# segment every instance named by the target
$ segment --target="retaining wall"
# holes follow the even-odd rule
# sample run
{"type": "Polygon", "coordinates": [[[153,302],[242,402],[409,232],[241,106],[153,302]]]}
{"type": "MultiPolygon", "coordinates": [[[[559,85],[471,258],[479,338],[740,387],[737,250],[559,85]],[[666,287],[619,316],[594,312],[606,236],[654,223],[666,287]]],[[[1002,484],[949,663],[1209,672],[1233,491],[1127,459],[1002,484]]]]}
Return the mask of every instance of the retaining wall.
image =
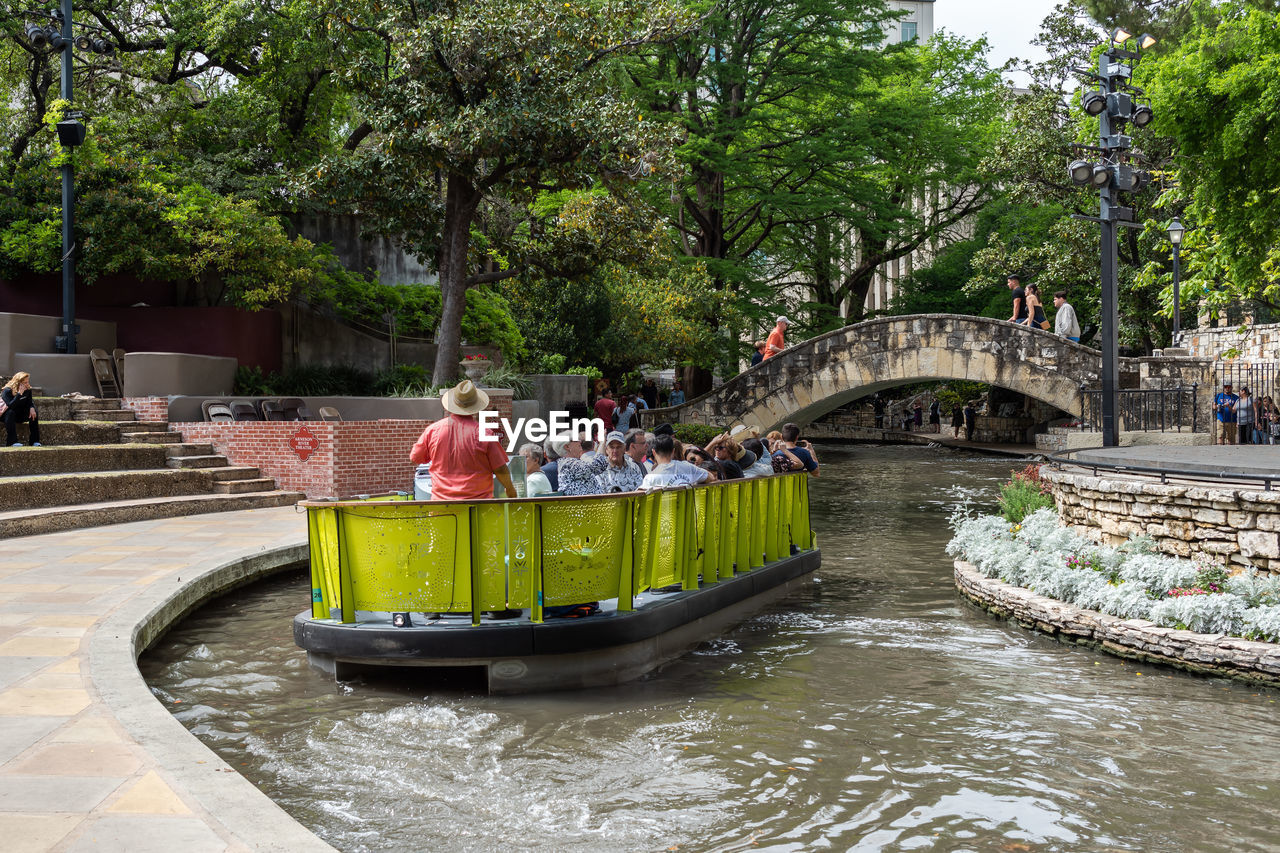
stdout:
{"type": "Polygon", "coordinates": [[[1041,478],[1050,485],[1062,521],[1079,529],[1085,535],[1103,544],[1121,544],[1132,535],[1150,535],[1161,552],[1184,557],[1200,553],[1226,558],[1233,564],[1254,566],[1265,572],[1280,573],[1280,492],[1169,484],[1069,472],[1047,465],[1041,468],[1041,478]]]}
{"type": "Polygon", "coordinates": [[[1212,634],[1204,634],[1158,626],[1146,620],[1121,618],[1077,607],[983,575],[967,562],[955,561],[955,580],[960,593],[989,611],[1067,641],[1097,646],[1121,657],[1167,664],[1197,673],[1219,675],[1280,686],[1280,645],[1212,634]]]}

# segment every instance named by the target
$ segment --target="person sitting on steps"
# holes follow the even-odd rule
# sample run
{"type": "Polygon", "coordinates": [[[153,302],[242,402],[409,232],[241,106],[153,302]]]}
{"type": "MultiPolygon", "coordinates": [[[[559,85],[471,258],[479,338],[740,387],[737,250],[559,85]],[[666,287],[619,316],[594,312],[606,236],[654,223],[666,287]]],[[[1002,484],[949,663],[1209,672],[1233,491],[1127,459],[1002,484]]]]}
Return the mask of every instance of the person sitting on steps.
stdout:
{"type": "Polygon", "coordinates": [[[6,434],[6,446],[24,446],[17,439],[16,425],[21,419],[29,422],[29,436],[32,446],[41,446],[37,411],[33,403],[31,386],[28,373],[19,371],[0,390],[0,399],[6,408],[3,415],[6,434]]]}

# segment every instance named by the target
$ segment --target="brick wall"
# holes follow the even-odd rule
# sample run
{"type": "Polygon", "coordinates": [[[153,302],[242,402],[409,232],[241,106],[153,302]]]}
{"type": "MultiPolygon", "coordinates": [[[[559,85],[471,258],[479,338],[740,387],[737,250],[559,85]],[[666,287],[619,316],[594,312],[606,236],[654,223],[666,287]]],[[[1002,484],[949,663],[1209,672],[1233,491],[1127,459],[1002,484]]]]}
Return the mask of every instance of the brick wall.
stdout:
{"type": "MultiPolygon", "coordinates": [[[[411,448],[431,420],[378,420],[334,422],[302,422],[172,423],[170,429],[181,433],[185,442],[213,444],[216,452],[226,456],[233,464],[257,467],[264,475],[275,479],[279,488],[304,492],[308,498],[345,498],[357,494],[412,490],[415,466],[407,460],[411,448]],[[315,438],[317,447],[304,462],[289,443],[304,426],[315,438]]],[[[511,395],[491,393],[491,408],[507,419],[511,418],[511,395]]]]}
{"type": "Polygon", "coordinates": [[[122,408],[133,410],[140,421],[168,421],[168,397],[127,397],[122,400],[122,408]]]}

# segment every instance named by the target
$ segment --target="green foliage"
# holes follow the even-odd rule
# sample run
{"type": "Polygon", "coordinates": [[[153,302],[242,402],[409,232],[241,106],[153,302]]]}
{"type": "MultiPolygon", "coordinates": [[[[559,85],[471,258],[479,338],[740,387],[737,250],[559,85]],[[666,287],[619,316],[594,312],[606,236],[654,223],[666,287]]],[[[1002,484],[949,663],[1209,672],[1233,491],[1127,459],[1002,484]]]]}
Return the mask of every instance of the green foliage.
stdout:
{"type": "Polygon", "coordinates": [[[255,397],[260,396],[268,396],[276,393],[272,381],[277,375],[265,376],[261,368],[257,366],[250,367],[245,365],[239,365],[237,369],[234,382],[233,393],[237,396],[255,397]]]}
{"type": "Polygon", "coordinates": [[[587,376],[590,385],[602,378],[604,374],[600,369],[593,366],[574,366],[563,371],[565,375],[580,375],[587,376]]]}
{"type": "Polygon", "coordinates": [[[1012,478],[1002,486],[998,500],[1003,517],[1011,524],[1020,524],[1025,517],[1041,509],[1053,508],[1055,504],[1045,485],[1040,480],[1038,466],[1031,465],[1020,471],[1014,472],[1012,478]]]}
{"type": "Polygon", "coordinates": [[[941,404],[944,424],[956,406],[963,408],[969,401],[981,398],[988,392],[990,384],[960,380],[952,380],[936,387],[933,393],[941,404]]]}
{"type": "Polygon", "coordinates": [[[532,373],[553,375],[565,373],[567,360],[562,353],[542,353],[532,363],[532,373]]]}
{"type": "Polygon", "coordinates": [[[512,390],[514,400],[522,400],[535,399],[535,391],[533,383],[522,374],[505,364],[501,366],[491,367],[480,384],[486,388],[503,388],[512,390]]]}
{"type": "Polygon", "coordinates": [[[687,445],[690,444],[703,447],[723,431],[719,427],[703,424],[681,424],[673,424],[674,432],[674,437],[687,445]]]}
{"type": "Polygon", "coordinates": [[[426,368],[420,365],[406,364],[398,364],[379,373],[374,380],[372,387],[372,393],[376,396],[400,396],[407,390],[420,390],[429,384],[430,374],[426,368]]]}

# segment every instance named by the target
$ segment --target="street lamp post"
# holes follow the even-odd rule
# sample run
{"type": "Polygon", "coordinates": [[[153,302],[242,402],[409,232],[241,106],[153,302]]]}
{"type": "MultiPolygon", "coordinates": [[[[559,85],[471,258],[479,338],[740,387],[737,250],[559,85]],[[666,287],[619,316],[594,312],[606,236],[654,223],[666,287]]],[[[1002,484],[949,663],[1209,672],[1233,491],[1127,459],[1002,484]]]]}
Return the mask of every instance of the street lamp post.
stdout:
{"type": "Polygon", "coordinates": [[[1176,216],[1166,230],[1173,248],[1173,323],[1172,344],[1177,347],[1180,330],[1180,249],[1185,229],[1176,216]]]}
{"type": "MultiPolygon", "coordinates": [[[[62,334],[55,337],[54,345],[55,351],[73,354],[77,352],[76,339],[79,328],[75,322],[75,309],[74,168],[71,162],[71,149],[83,143],[85,138],[85,127],[79,120],[84,114],[68,109],[56,128],[59,140],[65,151],[61,168],[62,190],[62,296],[63,314],[61,324],[62,334]]],[[[74,37],[72,0],[62,0],[60,11],[51,14],[47,12],[30,12],[26,14],[48,18],[53,23],[45,27],[29,23],[26,29],[28,41],[36,48],[48,48],[61,54],[61,98],[70,106],[73,99],[73,56],[75,48],[106,54],[113,51],[111,43],[103,39],[86,36],[74,37]]],[[[101,31],[99,27],[87,26],[88,29],[101,31]]]]}
{"type": "Polygon", "coordinates": [[[1102,358],[1101,389],[1103,445],[1111,448],[1119,444],[1118,395],[1119,391],[1117,249],[1116,226],[1141,227],[1134,220],[1133,208],[1120,204],[1119,193],[1139,190],[1150,181],[1149,174],[1131,167],[1128,155],[1133,140],[1124,132],[1128,123],[1144,128],[1154,117],[1149,105],[1135,103],[1133,94],[1142,94],[1130,81],[1141,50],[1151,47],[1157,41],[1147,33],[1140,37],[1138,52],[1124,49],[1123,45],[1135,36],[1118,27],[1112,34],[1112,45],[1100,55],[1097,72],[1080,68],[1077,73],[1097,83],[1098,88],[1083,93],[1081,104],[1086,113],[1098,117],[1100,122],[1100,145],[1077,147],[1100,155],[1097,161],[1075,160],[1067,168],[1074,183],[1095,187],[1099,192],[1099,216],[1082,218],[1101,224],[1101,256],[1100,261],[1102,358]]]}

